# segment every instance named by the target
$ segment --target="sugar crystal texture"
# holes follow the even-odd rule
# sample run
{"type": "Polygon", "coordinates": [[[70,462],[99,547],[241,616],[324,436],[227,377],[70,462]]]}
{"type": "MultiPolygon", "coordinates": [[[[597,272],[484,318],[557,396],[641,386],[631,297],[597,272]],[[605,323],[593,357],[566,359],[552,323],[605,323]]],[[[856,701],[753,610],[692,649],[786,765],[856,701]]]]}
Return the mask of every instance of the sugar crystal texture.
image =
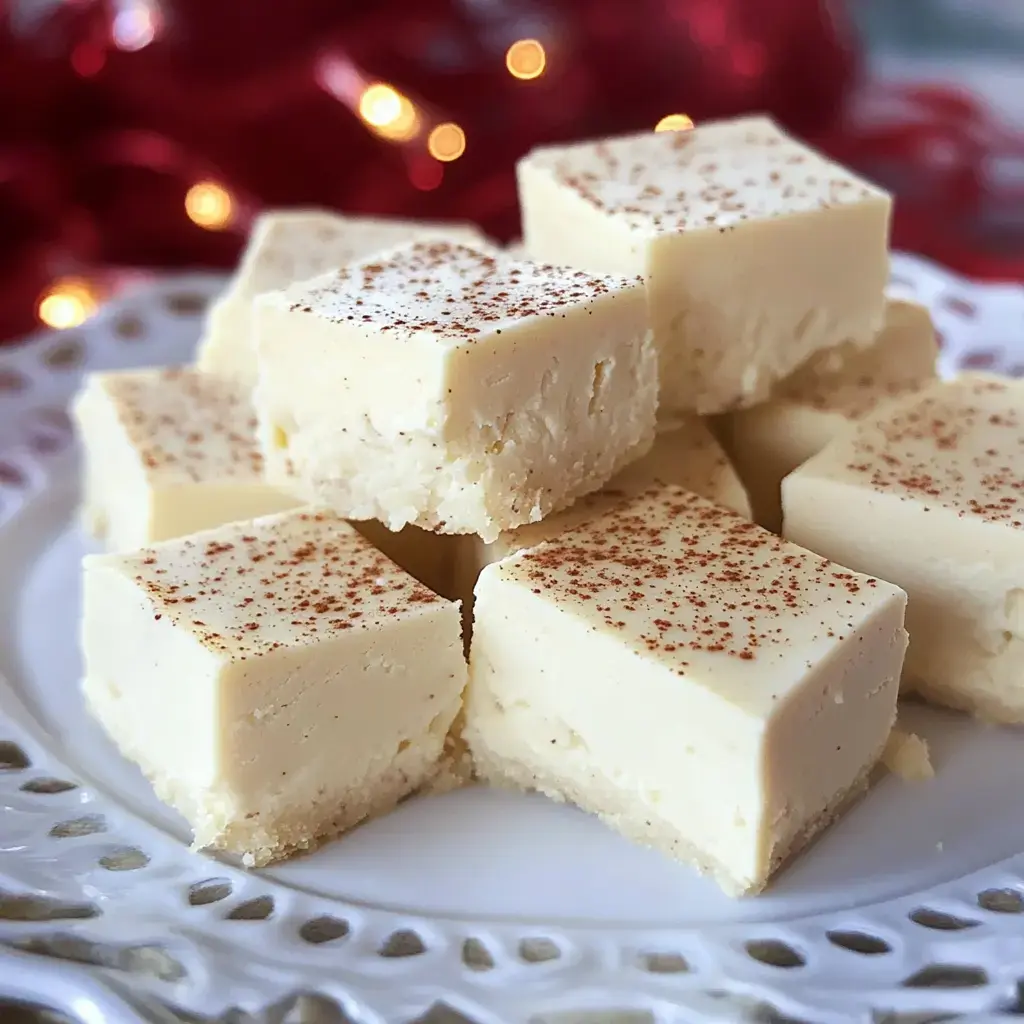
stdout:
{"type": "Polygon", "coordinates": [[[256,336],[260,378],[255,394],[268,477],[353,519],[379,519],[396,531],[408,522],[442,533],[474,533],[493,540],[501,531],[537,521],[599,487],[650,448],[654,437],[657,395],[656,355],[649,338],[642,285],[636,279],[602,276],[523,261],[446,242],[416,243],[256,300],[256,336]]]}
{"type": "Polygon", "coordinates": [[[648,133],[534,150],[517,166],[525,245],[532,257],[603,273],[640,274],[645,278],[654,337],[661,355],[661,409],[711,414],[754,405],[815,353],[841,344],[868,345],[881,327],[888,268],[888,228],[891,202],[888,195],[784,134],[766,117],[746,117],[732,121],[712,122],[687,132],[648,133]]]}

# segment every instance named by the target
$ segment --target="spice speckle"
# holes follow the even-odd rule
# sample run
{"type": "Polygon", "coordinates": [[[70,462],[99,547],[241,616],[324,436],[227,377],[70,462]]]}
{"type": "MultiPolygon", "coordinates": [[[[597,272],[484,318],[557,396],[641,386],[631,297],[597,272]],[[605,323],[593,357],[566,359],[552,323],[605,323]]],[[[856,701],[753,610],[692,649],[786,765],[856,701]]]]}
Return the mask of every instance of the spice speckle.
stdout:
{"type": "Polygon", "coordinates": [[[819,457],[825,473],[931,508],[944,508],[962,517],[972,517],[1018,529],[1024,527],[1024,390],[1019,383],[969,374],[954,381],[938,383],[881,411],[877,417],[862,424],[857,431],[819,457]]]}
{"type": "Polygon", "coordinates": [[[588,522],[499,564],[496,571],[594,628],[618,637],[622,644],[699,683],[724,674],[734,681],[738,701],[775,700],[798,682],[802,673],[793,671],[794,658],[814,662],[851,636],[874,609],[890,598],[893,590],[785,541],[730,510],[677,487],[655,486],[588,522]],[[715,665],[727,660],[736,670],[725,673],[715,665]]]}
{"type": "Polygon", "coordinates": [[[579,307],[590,313],[590,304],[641,284],[640,279],[595,275],[577,270],[517,260],[501,252],[489,252],[446,241],[421,241],[357,263],[260,299],[296,313],[313,315],[337,324],[349,324],[383,333],[386,338],[407,340],[427,336],[454,346],[471,344],[486,334],[498,334],[529,318],[563,316],[568,308],[579,307]]]}
{"type": "Polygon", "coordinates": [[[715,122],[684,132],[646,133],[594,142],[535,150],[527,159],[529,165],[551,172],[557,182],[603,213],[623,219],[635,230],[671,233],[705,228],[727,233],[746,221],[848,205],[885,194],[784,134],[773,122],[763,117],[748,117],[730,121],[715,122]]]}
{"type": "Polygon", "coordinates": [[[341,631],[379,629],[382,622],[403,616],[441,599],[402,570],[331,511],[303,509],[265,517],[249,523],[231,524],[208,532],[117,557],[118,566],[150,600],[157,621],[165,616],[176,626],[192,632],[207,647],[236,659],[259,656],[284,647],[313,644],[341,631]]]}
{"type": "Polygon", "coordinates": [[[159,477],[163,483],[193,483],[262,478],[263,461],[255,440],[256,421],[248,398],[216,378],[187,367],[101,374],[89,385],[106,393],[127,437],[149,475],[159,477]]]}

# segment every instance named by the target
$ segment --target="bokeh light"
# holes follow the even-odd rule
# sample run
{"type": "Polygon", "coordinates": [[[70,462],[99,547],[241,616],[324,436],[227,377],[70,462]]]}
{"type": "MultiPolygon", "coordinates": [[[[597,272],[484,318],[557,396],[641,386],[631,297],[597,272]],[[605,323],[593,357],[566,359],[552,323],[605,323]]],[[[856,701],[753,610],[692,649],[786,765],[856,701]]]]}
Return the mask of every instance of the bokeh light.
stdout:
{"type": "Polygon", "coordinates": [[[358,106],[358,112],[363,121],[372,127],[382,127],[399,117],[401,110],[401,97],[397,90],[383,83],[376,83],[367,87],[360,96],[358,106]]]}
{"type": "Polygon", "coordinates": [[[185,202],[186,214],[195,224],[208,230],[221,230],[230,224],[234,210],[234,206],[231,195],[223,186],[211,181],[201,181],[191,186],[186,193],[185,202]]]}
{"type": "Polygon", "coordinates": [[[517,79],[526,80],[536,79],[544,72],[546,65],[546,53],[542,44],[537,39],[521,39],[513,43],[506,52],[506,66],[509,72],[517,79]]]}
{"type": "Polygon", "coordinates": [[[665,116],[656,124],[654,129],[656,132],[675,131],[685,131],[693,129],[694,125],[693,121],[688,115],[679,113],[674,113],[665,116]]]}
{"type": "Polygon", "coordinates": [[[437,160],[444,162],[450,162],[456,160],[464,154],[466,146],[466,139],[464,131],[458,124],[451,122],[445,122],[434,127],[428,138],[428,152],[437,160]]]}
{"type": "Polygon", "coordinates": [[[358,102],[358,112],[360,117],[377,135],[392,141],[409,141],[418,134],[420,126],[419,113],[410,99],[391,86],[383,83],[376,83],[366,87],[362,92],[358,102]]]}
{"type": "Polygon", "coordinates": [[[114,44],[123,51],[135,52],[144,48],[154,41],[161,26],[159,14],[150,0],[123,0],[112,21],[111,34],[114,44]]]}
{"type": "Polygon", "coordinates": [[[97,309],[99,302],[96,291],[88,281],[80,278],[64,278],[54,282],[39,299],[37,313],[39,320],[46,325],[55,329],[65,329],[77,326],[89,318],[97,309]]]}

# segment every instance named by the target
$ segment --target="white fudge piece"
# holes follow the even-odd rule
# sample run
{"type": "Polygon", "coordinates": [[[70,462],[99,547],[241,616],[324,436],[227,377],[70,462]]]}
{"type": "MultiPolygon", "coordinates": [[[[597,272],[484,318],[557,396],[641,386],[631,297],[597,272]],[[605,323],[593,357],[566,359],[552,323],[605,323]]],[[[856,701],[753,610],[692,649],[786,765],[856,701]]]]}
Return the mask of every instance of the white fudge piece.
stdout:
{"type": "Polygon", "coordinates": [[[724,452],[704,422],[695,417],[689,417],[670,428],[660,430],[650,451],[616,475],[604,488],[582,498],[569,508],[535,523],[502,533],[494,542],[486,543],[476,536],[459,537],[455,557],[455,594],[463,603],[463,610],[467,617],[464,633],[468,636],[474,586],[483,567],[517,552],[554,538],[566,530],[575,528],[658,483],[675,484],[750,518],[750,506],[743,486],[724,452]]]}
{"type": "Polygon", "coordinates": [[[257,217],[238,268],[225,293],[212,305],[198,350],[197,363],[202,370],[222,376],[247,391],[256,384],[255,358],[250,337],[253,297],[262,292],[283,288],[386,248],[418,239],[446,238],[471,244],[486,244],[486,237],[470,224],[349,216],[314,209],[273,210],[257,217]]]}
{"type": "Polygon", "coordinates": [[[223,382],[187,368],[90,374],[72,407],[84,453],[83,518],[86,529],[115,549],[133,548],[229,522],[283,510],[299,503],[291,494],[264,481],[263,460],[255,440],[255,417],[248,398],[223,382]]]}
{"type": "Polygon", "coordinates": [[[141,765],[159,797],[179,810],[193,827],[195,845],[233,852],[258,866],[311,846],[394,806],[398,800],[431,780],[438,769],[447,732],[459,709],[466,676],[457,605],[440,599],[392,563],[331,512],[296,509],[129,553],[87,557],[84,569],[84,691],[89,707],[128,758],[141,765]]]}
{"type": "Polygon", "coordinates": [[[691,131],[644,134],[535,150],[519,163],[518,173],[525,245],[533,258],[605,273],[642,274],[646,280],[655,340],[661,354],[662,409],[712,414],[754,404],[816,352],[847,342],[867,346],[881,328],[888,259],[889,196],[784,134],[766,117],[750,117],[704,125],[691,131]]]}
{"type": "Polygon", "coordinates": [[[972,712],[989,720],[1024,722],[1024,384],[971,374],[952,382],[938,383],[887,406],[835,440],[783,481],[784,533],[796,542],[900,585],[909,595],[907,626],[911,638],[903,686],[932,702],[972,712]]]}
{"type": "Polygon", "coordinates": [[[730,415],[722,431],[729,453],[748,491],[757,522],[778,533],[782,524],[780,486],[783,478],[822,449],[838,433],[873,413],[879,404],[919,389],[935,379],[938,349],[929,311],[914,303],[891,301],[887,307],[885,326],[872,347],[847,353],[830,353],[816,358],[781,385],[768,403],[730,415]]]}
{"type": "Polygon", "coordinates": [[[647,328],[643,289],[638,280],[604,276],[523,262],[449,243],[416,243],[257,300],[255,332],[261,378],[255,396],[268,477],[353,519],[377,519],[398,530],[407,522],[441,533],[475,533],[492,540],[503,530],[539,520],[600,486],[652,445],[656,419],[657,359],[647,328]]]}
{"type": "Polygon", "coordinates": [[[906,641],[903,623],[905,596],[897,587],[855,574],[780,539],[731,511],[674,486],[652,489],[577,529],[483,569],[478,582],[464,733],[480,776],[491,783],[534,789],[596,813],[612,827],[711,874],[731,895],[756,892],[866,787],[869,772],[882,753],[895,717],[898,682],[906,641]]]}

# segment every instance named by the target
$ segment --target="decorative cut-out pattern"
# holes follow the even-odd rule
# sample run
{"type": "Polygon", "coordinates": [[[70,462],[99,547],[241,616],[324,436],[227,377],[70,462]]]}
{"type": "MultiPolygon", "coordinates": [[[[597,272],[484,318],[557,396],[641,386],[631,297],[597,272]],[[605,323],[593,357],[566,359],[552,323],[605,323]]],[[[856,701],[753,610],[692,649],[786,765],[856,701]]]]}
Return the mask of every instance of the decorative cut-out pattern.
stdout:
{"type": "Polygon", "coordinates": [[[51,838],[73,838],[106,832],[106,822],[102,815],[93,814],[59,822],[50,829],[49,834],[51,838]]]}
{"type": "Polygon", "coordinates": [[[806,962],[804,956],[787,942],[771,939],[761,939],[747,942],[745,946],[748,955],[753,959],[765,965],[786,969],[798,968],[804,966],[806,962]]]}
{"type": "Polygon", "coordinates": [[[426,947],[418,934],[414,931],[407,929],[402,929],[391,934],[384,942],[378,950],[378,955],[385,958],[401,958],[418,956],[426,952],[426,947]]]}
{"type": "Polygon", "coordinates": [[[914,923],[927,928],[942,931],[956,931],[976,927],[979,922],[929,908],[920,908],[915,910],[908,916],[914,923]]]}
{"type": "Polygon", "coordinates": [[[349,933],[349,926],[347,922],[338,918],[326,915],[304,922],[299,929],[299,936],[306,942],[313,944],[320,944],[337,940],[346,937],[349,933]]]}
{"type": "Polygon", "coordinates": [[[191,906],[202,906],[218,902],[230,896],[232,892],[232,885],[229,879],[211,878],[194,884],[189,888],[188,899],[191,906]]]}
{"type": "Polygon", "coordinates": [[[247,901],[232,909],[227,915],[227,920],[248,921],[260,921],[268,919],[274,913],[274,899],[270,896],[264,895],[247,901]]]}
{"type": "Polygon", "coordinates": [[[135,847],[119,847],[100,857],[98,862],[101,867],[109,871],[133,871],[145,867],[149,862],[148,856],[142,851],[135,847]]]}
{"type": "Polygon", "coordinates": [[[871,956],[886,954],[891,951],[890,945],[884,940],[876,936],[856,931],[829,931],[826,936],[832,944],[840,948],[859,954],[871,956]]]}
{"type": "MultiPolygon", "coordinates": [[[[26,722],[14,703],[0,699],[0,971],[30,969],[41,1002],[68,1011],[74,984],[62,980],[69,969],[96,979],[92,1000],[98,1020],[134,1022],[135,1002],[154,1019],[209,1024],[361,1024],[368,1020],[469,1024],[509,1019],[556,1024],[604,1024],[693,1019],[792,1022],[879,1020],[898,1022],[1013,1009],[1016,982],[1024,977],[1024,855],[905,897],[848,912],[750,925],[550,928],[539,922],[438,919],[323,897],[197,854],[118,807],[64,764],[61,744],[26,722]]],[[[192,276],[127,299],[67,336],[42,336],[27,346],[0,352],[0,516],[9,516],[33,501],[63,461],[71,435],[65,407],[85,363],[99,369],[186,361],[218,279],[192,276]]],[[[893,282],[901,293],[930,305],[944,339],[943,370],[975,365],[1003,372],[1024,366],[1016,334],[1024,320],[1024,291],[989,304],[986,290],[897,257],[893,282]]]]}

